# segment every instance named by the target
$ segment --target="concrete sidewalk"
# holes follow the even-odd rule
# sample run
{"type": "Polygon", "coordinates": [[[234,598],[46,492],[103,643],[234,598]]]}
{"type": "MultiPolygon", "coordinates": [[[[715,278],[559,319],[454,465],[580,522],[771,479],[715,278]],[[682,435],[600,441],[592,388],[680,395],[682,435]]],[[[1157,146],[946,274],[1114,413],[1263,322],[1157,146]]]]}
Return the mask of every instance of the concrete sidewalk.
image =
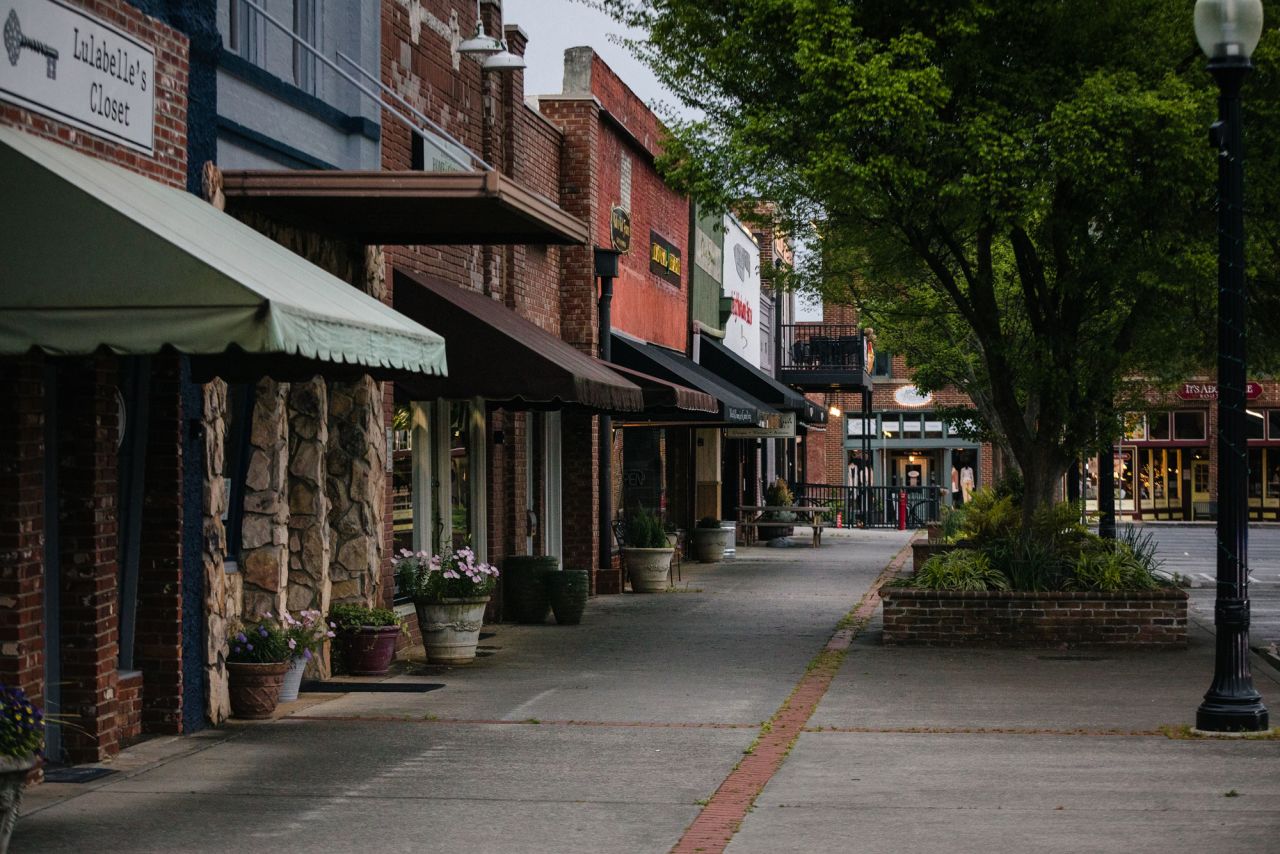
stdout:
{"type": "MultiPolygon", "coordinates": [[[[884,649],[875,620],[856,635],[842,663],[821,649],[853,633],[845,617],[908,538],[897,532],[861,531],[809,548],[744,550],[737,561],[714,566],[685,564],[683,592],[592,599],[582,626],[496,626],[484,658],[465,668],[416,667],[399,681],[444,683],[444,689],[423,694],[349,694],[306,705],[276,723],[235,725],[187,739],[155,740],[132,749],[116,763],[127,771],[86,786],[40,786],[29,793],[12,851],[241,851],[269,846],[291,851],[666,852],[689,840],[694,821],[720,820],[730,852],[1096,851],[1280,851],[1280,741],[1199,741],[1168,737],[1191,721],[1212,669],[1212,637],[1198,626],[1188,651],[1155,654],[884,649]],[[805,696],[801,731],[749,812],[715,814],[727,791],[805,696]]],[[[1254,676],[1268,701],[1280,702],[1277,674],[1259,663],[1254,676]]]]}

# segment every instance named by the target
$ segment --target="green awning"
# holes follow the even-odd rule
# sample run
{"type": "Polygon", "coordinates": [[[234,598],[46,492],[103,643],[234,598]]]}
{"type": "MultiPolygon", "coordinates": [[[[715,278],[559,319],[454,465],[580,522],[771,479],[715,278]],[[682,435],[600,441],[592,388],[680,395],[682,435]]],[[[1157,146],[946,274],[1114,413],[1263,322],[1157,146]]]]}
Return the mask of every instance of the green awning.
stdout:
{"type": "Polygon", "coordinates": [[[186,354],[275,357],[296,366],[299,360],[364,367],[374,375],[402,373],[447,374],[443,338],[194,196],[54,143],[0,127],[0,167],[4,188],[0,196],[0,354],[23,354],[35,348],[53,354],[87,354],[103,348],[122,354],[150,354],[169,347],[186,354]]]}

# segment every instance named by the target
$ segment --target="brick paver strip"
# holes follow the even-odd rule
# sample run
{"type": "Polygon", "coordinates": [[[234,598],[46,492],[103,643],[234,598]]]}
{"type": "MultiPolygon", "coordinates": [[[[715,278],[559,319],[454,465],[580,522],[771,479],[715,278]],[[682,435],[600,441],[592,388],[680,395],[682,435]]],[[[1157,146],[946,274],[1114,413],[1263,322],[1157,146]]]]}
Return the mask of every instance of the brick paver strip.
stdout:
{"type": "Polygon", "coordinates": [[[762,726],[759,738],[719,787],[672,850],[672,854],[717,854],[725,849],[756,799],[779,768],[827,690],[856,634],[872,617],[879,602],[879,588],[903,566],[911,551],[910,543],[896,555],[856,606],[842,621],[823,649],[811,660],[808,669],[791,694],[771,720],[762,726]]]}

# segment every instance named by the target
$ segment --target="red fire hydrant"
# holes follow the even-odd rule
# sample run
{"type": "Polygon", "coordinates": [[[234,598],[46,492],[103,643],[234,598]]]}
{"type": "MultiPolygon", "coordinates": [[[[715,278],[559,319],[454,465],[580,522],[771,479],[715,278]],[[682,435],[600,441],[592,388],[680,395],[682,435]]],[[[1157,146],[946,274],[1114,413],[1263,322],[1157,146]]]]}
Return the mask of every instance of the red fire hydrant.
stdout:
{"type": "Polygon", "coordinates": [[[898,530],[905,530],[907,526],[907,494],[905,490],[900,490],[898,497],[899,502],[898,507],[898,530]]]}

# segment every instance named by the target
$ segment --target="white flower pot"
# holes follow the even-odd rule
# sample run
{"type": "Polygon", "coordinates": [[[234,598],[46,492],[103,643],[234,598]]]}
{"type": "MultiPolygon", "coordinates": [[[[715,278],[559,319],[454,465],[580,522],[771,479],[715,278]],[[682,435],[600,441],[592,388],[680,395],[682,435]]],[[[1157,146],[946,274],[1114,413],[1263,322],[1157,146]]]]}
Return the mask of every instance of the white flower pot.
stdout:
{"type": "Polygon", "coordinates": [[[482,598],[468,599],[445,599],[438,603],[415,603],[416,610],[428,660],[432,664],[464,664],[474,660],[485,609],[489,600],[487,596],[482,598]]]}
{"type": "Polygon", "coordinates": [[[37,765],[38,758],[34,755],[14,758],[8,757],[0,757],[0,854],[7,852],[10,838],[18,817],[26,774],[37,765]]]}
{"type": "Polygon", "coordinates": [[[285,674],[280,693],[280,702],[289,702],[297,700],[307,661],[302,656],[292,659],[290,668],[285,674]]]}
{"type": "Polygon", "coordinates": [[[626,547],[624,551],[624,557],[633,593],[656,593],[668,589],[671,562],[674,552],[674,548],[636,548],[626,547]]]}

